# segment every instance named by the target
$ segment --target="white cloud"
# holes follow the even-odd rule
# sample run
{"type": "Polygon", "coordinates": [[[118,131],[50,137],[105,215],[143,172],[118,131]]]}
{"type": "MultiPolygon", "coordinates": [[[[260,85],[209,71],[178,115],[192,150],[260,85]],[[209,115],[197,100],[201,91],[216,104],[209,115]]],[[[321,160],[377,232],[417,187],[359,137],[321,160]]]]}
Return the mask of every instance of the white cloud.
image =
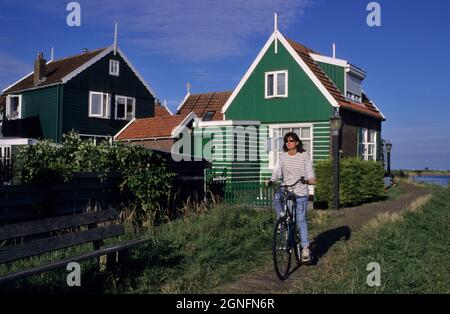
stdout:
{"type": "Polygon", "coordinates": [[[13,83],[19,79],[32,71],[32,66],[21,61],[13,58],[7,55],[0,53],[0,90],[3,90],[7,86],[13,83]]]}
{"type": "Polygon", "coordinates": [[[115,21],[119,21],[119,39],[135,46],[147,53],[159,53],[168,54],[180,59],[195,61],[216,59],[243,54],[249,47],[249,40],[254,36],[264,34],[268,37],[273,28],[273,12],[279,12],[279,26],[281,30],[287,29],[302,16],[306,7],[310,4],[311,0],[251,0],[247,1],[237,0],[189,0],[153,1],[133,0],[124,1],[112,0],[98,0],[100,1],[81,3],[86,25],[93,23],[112,29],[115,21]]]}

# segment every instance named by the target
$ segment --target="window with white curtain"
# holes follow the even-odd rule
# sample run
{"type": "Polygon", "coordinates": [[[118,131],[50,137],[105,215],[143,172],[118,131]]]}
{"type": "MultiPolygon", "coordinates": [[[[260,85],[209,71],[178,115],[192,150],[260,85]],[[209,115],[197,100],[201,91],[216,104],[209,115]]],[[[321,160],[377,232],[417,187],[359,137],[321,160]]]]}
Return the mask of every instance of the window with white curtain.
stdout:
{"type": "Polygon", "coordinates": [[[20,95],[8,95],[6,101],[6,106],[5,111],[7,119],[12,120],[21,118],[21,112],[22,96],[20,95]]]}
{"type": "Polygon", "coordinates": [[[364,128],[361,128],[360,131],[359,145],[360,157],[365,160],[377,160],[377,131],[364,128]]]}

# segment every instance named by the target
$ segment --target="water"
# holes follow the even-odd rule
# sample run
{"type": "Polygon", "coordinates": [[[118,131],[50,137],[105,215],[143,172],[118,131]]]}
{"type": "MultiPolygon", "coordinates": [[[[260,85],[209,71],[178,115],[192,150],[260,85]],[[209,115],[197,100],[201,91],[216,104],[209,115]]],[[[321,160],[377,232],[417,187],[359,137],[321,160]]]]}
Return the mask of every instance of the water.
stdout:
{"type": "Polygon", "coordinates": [[[414,180],[420,182],[426,183],[435,184],[442,186],[448,186],[450,182],[450,175],[441,176],[431,175],[429,176],[417,176],[413,177],[414,180]]]}

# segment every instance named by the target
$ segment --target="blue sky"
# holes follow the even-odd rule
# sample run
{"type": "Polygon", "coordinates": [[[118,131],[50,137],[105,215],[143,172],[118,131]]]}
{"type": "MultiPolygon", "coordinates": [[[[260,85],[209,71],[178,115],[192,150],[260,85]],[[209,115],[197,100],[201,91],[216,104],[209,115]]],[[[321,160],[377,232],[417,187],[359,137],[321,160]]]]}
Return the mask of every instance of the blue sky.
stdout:
{"type": "Polygon", "coordinates": [[[363,86],[365,91],[388,118],[383,124],[383,137],[393,143],[392,168],[415,168],[450,169],[450,57],[450,3],[445,0],[413,1],[405,0],[378,1],[381,6],[381,27],[368,27],[366,23],[368,1],[364,0],[238,0],[146,0],[80,0],[81,12],[81,27],[69,27],[66,23],[68,0],[40,0],[32,1],[0,0],[0,85],[2,89],[31,71],[33,62],[38,52],[42,51],[49,60],[51,47],[55,48],[55,59],[79,53],[85,48],[92,49],[108,46],[113,42],[114,22],[119,21],[119,45],[161,99],[166,99],[170,108],[175,109],[186,95],[186,83],[191,82],[191,93],[233,90],[273,30],[273,12],[279,13],[279,29],[285,35],[323,54],[330,55],[333,41],[337,46],[337,57],[344,59],[368,71],[363,86]]]}

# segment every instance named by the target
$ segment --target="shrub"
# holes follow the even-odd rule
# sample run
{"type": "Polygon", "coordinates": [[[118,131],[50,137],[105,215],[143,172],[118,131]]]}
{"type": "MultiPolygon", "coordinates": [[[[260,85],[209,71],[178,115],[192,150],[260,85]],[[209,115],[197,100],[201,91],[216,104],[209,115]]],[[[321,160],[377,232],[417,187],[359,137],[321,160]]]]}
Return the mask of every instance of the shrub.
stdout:
{"type": "MultiPolygon", "coordinates": [[[[339,190],[340,206],[350,206],[359,204],[365,202],[376,200],[383,196],[383,182],[384,168],[380,163],[373,161],[365,161],[355,158],[346,158],[340,160],[340,169],[339,173],[340,179],[339,190]]],[[[315,201],[317,207],[325,208],[330,207],[334,203],[333,182],[333,163],[331,159],[316,162],[315,169],[317,180],[317,184],[315,190],[315,201]]]]}
{"type": "Polygon", "coordinates": [[[118,143],[111,144],[104,142],[96,145],[92,140],[81,140],[78,134],[71,132],[64,135],[63,144],[56,144],[48,140],[41,141],[34,145],[21,148],[17,156],[16,166],[21,173],[22,183],[35,185],[52,184],[69,181],[75,172],[94,172],[103,180],[109,173],[118,172],[123,176],[120,185],[121,189],[131,192],[134,197],[135,205],[145,211],[157,210],[160,198],[169,193],[173,174],[166,171],[165,162],[162,157],[149,150],[139,146],[128,146],[118,143]]]}

